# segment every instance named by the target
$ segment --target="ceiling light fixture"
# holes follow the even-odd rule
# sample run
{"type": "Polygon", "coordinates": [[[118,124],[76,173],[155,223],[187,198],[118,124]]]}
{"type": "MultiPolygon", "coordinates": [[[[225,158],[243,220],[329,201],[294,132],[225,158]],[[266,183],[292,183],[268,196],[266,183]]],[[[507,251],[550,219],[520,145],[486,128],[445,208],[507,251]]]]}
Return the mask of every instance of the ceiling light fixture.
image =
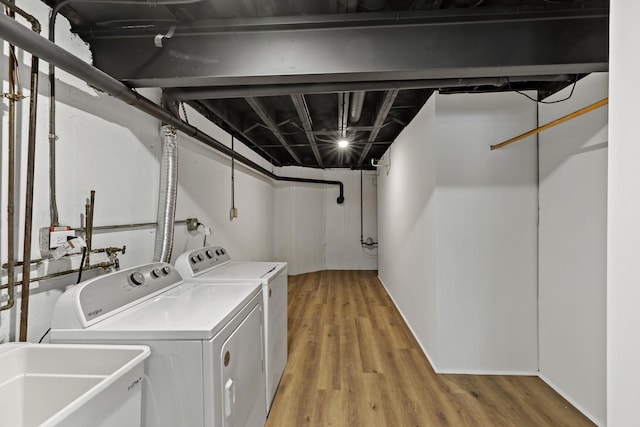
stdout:
{"type": "Polygon", "coordinates": [[[338,141],[338,146],[341,148],[345,148],[349,145],[349,141],[346,140],[346,139],[342,139],[338,141]]]}

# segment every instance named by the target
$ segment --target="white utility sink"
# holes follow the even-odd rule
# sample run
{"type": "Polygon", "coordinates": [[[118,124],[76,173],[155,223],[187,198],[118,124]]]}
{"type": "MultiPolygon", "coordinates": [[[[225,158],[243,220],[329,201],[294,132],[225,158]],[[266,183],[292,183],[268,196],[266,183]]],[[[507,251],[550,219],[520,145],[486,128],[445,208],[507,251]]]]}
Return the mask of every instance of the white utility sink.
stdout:
{"type": "Polygon", "coordinates": [[[144,374],[144,360],[151,354],[147,346],[123,346],[9,343],[0,345],[0,427],[50,427],[54,426],[75,427],[125,427],[141,426],[141,393],[144,374]]]}

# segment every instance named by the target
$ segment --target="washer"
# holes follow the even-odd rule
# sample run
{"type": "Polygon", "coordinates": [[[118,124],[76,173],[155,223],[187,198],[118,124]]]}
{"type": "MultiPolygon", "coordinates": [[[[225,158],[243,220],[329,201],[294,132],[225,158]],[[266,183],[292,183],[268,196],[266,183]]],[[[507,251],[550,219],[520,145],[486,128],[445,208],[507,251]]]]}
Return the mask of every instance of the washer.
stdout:
{"type": "Polygon", "coordinates": [[[271,406],[287,361],[287,301],[288,271],[286,262],[244,262],[232,261],[227,251],[221,247],[212,246],[193,250],[182,254],[176,259],[175,266],[178,271],[186,281],[227,283],[231,281],[238,282],[252,279],[262,284],[264,303],[264,324],[266,371],[266,403],[268,412],[271,406]]]}
{"type": "Polygon", "coordinates": [[[265,390],[261,385],[265,382],[262,332],[263,304],[261,286],[254,282],[212,285],[205,282],[185,283],[174,267],[165,263],[153,263],[93,278],[67,290],[60,298],[55,308],[51,332],[51,343],[93,343],[142,344],[151,347],[151,355],[146,364],[143,386],[143,425],[150,427],[240,427],[263,427],[266,420],[265,390]]]}

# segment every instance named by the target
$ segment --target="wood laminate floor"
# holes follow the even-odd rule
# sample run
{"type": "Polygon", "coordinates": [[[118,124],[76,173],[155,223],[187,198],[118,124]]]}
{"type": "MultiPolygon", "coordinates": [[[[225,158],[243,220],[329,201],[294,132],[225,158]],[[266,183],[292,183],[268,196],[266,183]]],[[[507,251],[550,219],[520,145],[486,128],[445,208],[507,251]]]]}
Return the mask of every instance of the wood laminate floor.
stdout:
{"type": "Polygon", "coordinates": [[[266,427],[307,426],[394,426],[593,426],[591,422],[537,377],[450,375],[436,375],[373,271],[324,271],[289,277],[288,327],[289,360],[267,422],[266,427]]]}

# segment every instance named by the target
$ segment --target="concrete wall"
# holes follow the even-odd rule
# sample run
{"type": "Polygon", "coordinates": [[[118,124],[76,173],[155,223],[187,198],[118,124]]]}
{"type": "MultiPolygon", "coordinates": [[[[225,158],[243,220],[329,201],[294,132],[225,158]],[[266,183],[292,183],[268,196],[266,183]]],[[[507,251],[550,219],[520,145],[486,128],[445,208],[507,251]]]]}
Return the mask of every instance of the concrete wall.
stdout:
{"type": "MultiPolygon", "coordinates": [[[[539,134],[540,159],[539,163],[540,175],[539,197],[540,201],[539,249],[539,294],[540,376],[599,425],[604,425],[606,414],[606,236],[608,115],[607,108],[603,107],[539,134]]],[[[550,122],[606,97],[608,92],[608,81],[606,73],[587,77],[578,83],[570,99],[556,104],[540,104],[539,117],[540,125],[550,122]]],[[[564,99],[570,94],[570,87],[552,96],[549,101],[564,99]]]]}
{"type": "Polygon", "coordinates": [[[537,370],[536,323],[537,180],[535,144],[525,142],[492,153],[488,146],[535,127],[535,104],[516,94],[434,96],[401,135],[385,156],[392,164],[388,175],[380,174],[379,183],[380,277],[434,364],[434,368],[441,372],[533,373],[537,370]]]}
{"type": "Polygon", "coordinates": [[[640,3],[623,0],[612,0],[610,24],[610,74],[609,86],[610,98],[609,113],[608,194],[607,331],[607,426],[614,427],[640,425],[640,413],[637,409],[637,398],[640,394],[640,338],[640,312],[638,308],[640,299],[640,269],[637,264],[640,251],[640,175],[640,145],[637,140],[640,133],[640,107],[638,103],[640,88],[637,84],[637,77],[640,72],[640,59],[637,54],[637,41],[640,36],[638,21],[640,14],[640,3]]]}

